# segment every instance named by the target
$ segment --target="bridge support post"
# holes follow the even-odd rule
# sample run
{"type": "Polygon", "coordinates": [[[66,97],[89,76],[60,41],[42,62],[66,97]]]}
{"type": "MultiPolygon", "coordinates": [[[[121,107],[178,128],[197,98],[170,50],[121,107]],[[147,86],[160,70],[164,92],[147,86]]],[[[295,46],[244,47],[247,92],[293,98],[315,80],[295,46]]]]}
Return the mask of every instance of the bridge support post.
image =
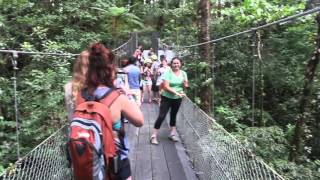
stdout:
{"type": "Polygon", "coordinates": [[[131,38],[132,38],[128,45],[129,46],[128,48],[127,55],[129,56],[133,55],[133,54],[135,51],[138,45],[138,34],[137,32],[133,32],[132,34],[131,32],[131,38]]]}
{"type": "Polygon", "coordinates": [[[159,39],[160,37],[159,32],[154,32],[152,33],[151,44],[152,42],[151,46],[156,54],[158,55],[159,43],[159,39]]]}

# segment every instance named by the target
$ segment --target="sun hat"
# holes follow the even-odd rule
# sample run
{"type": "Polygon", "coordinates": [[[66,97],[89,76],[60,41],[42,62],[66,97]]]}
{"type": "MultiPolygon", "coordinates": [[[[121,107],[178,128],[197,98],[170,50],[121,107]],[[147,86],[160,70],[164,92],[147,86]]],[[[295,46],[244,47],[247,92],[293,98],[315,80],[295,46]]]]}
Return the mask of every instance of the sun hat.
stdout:
{"type": "Polygon", "coordinates": [[[151,59],[155,61],[156,60],[158,59],[157,55],[153,55],[152,54],[151,59]]]}

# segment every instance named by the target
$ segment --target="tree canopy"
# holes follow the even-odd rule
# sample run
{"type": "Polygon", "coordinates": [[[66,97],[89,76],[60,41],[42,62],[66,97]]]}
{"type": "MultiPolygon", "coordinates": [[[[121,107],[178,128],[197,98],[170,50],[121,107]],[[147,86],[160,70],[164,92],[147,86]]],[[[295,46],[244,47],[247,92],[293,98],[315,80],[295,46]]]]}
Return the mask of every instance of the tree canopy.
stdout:
{"type": "MultiPolygon", "coordinates": [[[[211,109],[211,115],[230,132],[283,176],[289,179],[319,179],[320,157],[320,92],[319,73],[315,73],[303,113],[304,122],[301,127],[301,147],[294,161],[288,157],[294,146],[294,137],[297,126],[296,122],[301,116],[301,101],[305,87],[307,66],[319,52],[317,45],[318,27],[315,14],[307,16],[259,30],[254,34],[246,34],[212,44],[210,54],[214,61],[206,61],[202,55],[201,47],[183,48],[178,47],[198,43],[200,30],[199,5],[197,0],[158,0],[150,1],[134,0],[128,1],[92,0],[20,0],[16,1],[4,0],[0,2],[0,49],[8,49],[41,52],[79,53],[94,41],[102,41],[113,49],[129,39],[131,31],[141,33],[141,43],[147,47],[149,45],[143,33],[156,31],[160,33],[161,41],[173,46],[174,51],[184,60],[184,67],[190,79],[189,97],[200,106],[203,102],[200,96],[204,89],[211,91],[213,103],[211,109]],[[255,56],[258,52],[261,56],[260,60],[255,56]]],[[[17,75],[21,150],[23,156],[67,121],[64,106],[63,86],[70,78],[72,67],[75,57],[32,55],[19,55],[17,75]]],[[[211,0],[209,27],[211,40],[262,25],[315,7],[317,1],[293,0],[239,0],[233,1],[211,0]]],[[[11,55],[0,52],[0,173],[16,161],[16,126],[14,114],[11,55]]]]}

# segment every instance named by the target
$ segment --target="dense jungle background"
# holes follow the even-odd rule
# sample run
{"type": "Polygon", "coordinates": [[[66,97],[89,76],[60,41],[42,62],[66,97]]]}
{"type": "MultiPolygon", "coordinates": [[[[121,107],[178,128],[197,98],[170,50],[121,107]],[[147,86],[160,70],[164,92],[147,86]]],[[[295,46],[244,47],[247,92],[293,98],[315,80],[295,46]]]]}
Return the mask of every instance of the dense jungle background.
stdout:
{"type": "MultiPolygon", "coordinates": [[[[161,41],[169,45],[174,45],[173,50],[184,59],[184,69],[188,72],[191,87],[188,91],[189,97],[219,122],[223,126],[279,173],[287,179],[320,179],[320,84],[317,64],[319,60],[319,16],[315,14],[265,28],[254,33],[242,35],[223,41],[190,48],[175,48],[225,36],[271,22],[314,8],[318,2],[314,0],[202,0],[78,0],[0,0],[0,49],[8,49],[41,52],[72,53],[79,53],[94,41],[103,41],[111,48],[115,48],[128,40],[131,32],[159,32],[161,41]],[[207,16],[202,12],[210,6],[207,16]]],[[[20,142],[21,154],[24,155],[67,122],[64,106],[63,86],[70,78],[72,66],[76,57],[68,57],[33,55],[19,55],[17,81],[20,129],[20,142]]],[[[0,174],[17,160],[16,139],[16,124],[14,110],[11,55],[6,53],[0,53],[0,174]]],[[[144,39],[143,45],[148,48],[148,41],[144,39]]]]}

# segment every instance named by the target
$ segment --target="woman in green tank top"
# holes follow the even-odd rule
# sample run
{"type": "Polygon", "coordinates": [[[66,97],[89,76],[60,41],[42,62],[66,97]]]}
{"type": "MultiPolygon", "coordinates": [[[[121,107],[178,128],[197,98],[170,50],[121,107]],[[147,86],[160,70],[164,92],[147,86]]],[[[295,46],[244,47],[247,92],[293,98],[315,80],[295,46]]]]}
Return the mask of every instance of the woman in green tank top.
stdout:
{"type": "Polygon", "coordinates": [[[167,71],[163,74],[163,90],[164,90],[161,94],[161,102],[160,106],[159,115],[155,123],[152,135],[150,141],[153,144],[157,145],[158,143],[157,137],[157,133],[160,128],[162,123],[165,118],[170,108],[171,109],[170,114],[170,122],[171,132],[168,138],[175,142],[178,141],[176,130],[176,116],[180,106],[183,97],[185,96],[184,89],[189,86],[186,72],[180,69],[182,64],[181,59],[176,57],[172,59],[171,69],[167,71]]]}

